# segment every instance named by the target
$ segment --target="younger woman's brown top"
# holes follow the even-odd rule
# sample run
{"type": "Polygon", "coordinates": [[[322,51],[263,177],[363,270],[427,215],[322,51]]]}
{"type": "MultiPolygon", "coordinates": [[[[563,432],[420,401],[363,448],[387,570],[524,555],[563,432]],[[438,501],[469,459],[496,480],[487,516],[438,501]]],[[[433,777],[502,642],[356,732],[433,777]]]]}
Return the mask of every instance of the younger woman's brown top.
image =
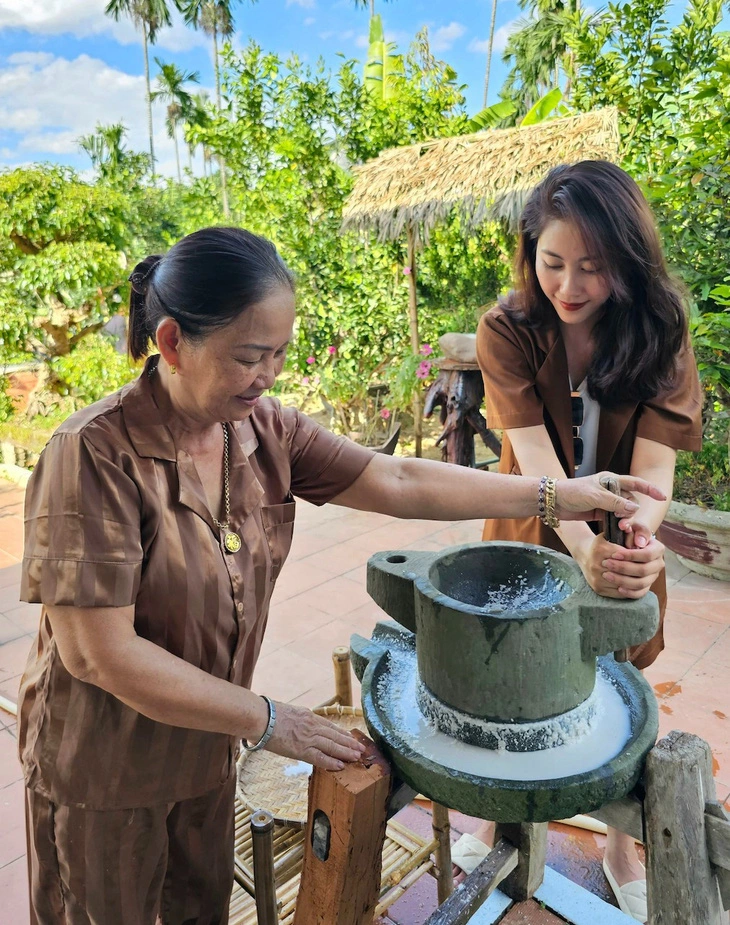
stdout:
{"type": "MultiPolygon", "coordinates": [[[[544,424],[564,470],[570,477],[574,472],[573,437],[568,366],[564,343],[557,327],[538,331],[499,305],[482,315],[477,332],[477,356],[484,379],[488,427],[507,430],[544,424]]],[[[596,471],[609,470],[619,474],[629,474],[635,439],[641,437],[681,450],[700,451],[702,442],[702,396],[695,360],[690,347],[685,347],[678,357],[675,382],[672,388],[643,403],[626,402],[611,409],[601,408],[596,455],[596,471]]],[[[537,544],[563,552],[568,552],[555,532],[536,517],[485,521],[484,540],[511,540],[537,544]]],[[[655,637],[632,652],[632,660],[637,667],[647,667],[663,647],[662,627],[655,637]]],[[[504,437],[499,472],[520,474],[520,469],[509,440],[504,437]]],[[[652,587],[659,599],[662,615],[666,605],[666,580],[663,570],[652,587]]]]}
{"type": "Polygon", "coordinates": [[[249,687],[265,629],[272,591],[291,544],[296,496],[323,505],[351,485],[371,460],[372,452],[331,434],[305,416],[269,397],[261,400],[248,420],[233,425],[230,446],[231,527],[242,537],[242,550],[232,555],[225,550],[191,457],[177,448],[153,397],[149,375],[154,373],[156,358],[151,358],[142,376],[120,391],[71,416],[51,438],[27,486],[21,599],[43,604],[39,634],[22,679],[19,708],[19,748],[27,785],[52,801],[95,809],[129,808],[183,800],[203,794],[230,776],[238,743],[225,735],[166,725],[148,719],[98,687],[71,677],[60,660],[45,605],[75,605],[80,619],[93,618],[86,608],[135,606],[136,633],[213,676],[249,687]]]}

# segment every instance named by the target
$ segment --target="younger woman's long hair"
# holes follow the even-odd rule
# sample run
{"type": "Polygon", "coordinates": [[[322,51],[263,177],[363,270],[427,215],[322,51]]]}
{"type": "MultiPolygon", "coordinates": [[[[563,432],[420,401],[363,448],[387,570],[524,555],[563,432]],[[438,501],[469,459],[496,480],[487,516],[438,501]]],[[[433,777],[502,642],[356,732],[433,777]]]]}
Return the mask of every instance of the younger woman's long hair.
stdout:
{"type": "Polygon", "coordinates": [[[675,376],[677,356],[687,336],[684,290],[667,270],[659,235],[649,206],[635,181],[622,169],[607,161],[585,161],[556,167],[532,193],[521,216],[515,266],[516,288],[505,301],[505,308],[524,317],[532,325],[540,329],[556,323],[555,310],[539,284],[536,269],[538,239],[550,221],[559,220],[574,225],[611,291],[594,331],[595,348],[588,374],[588,393],[604,407],[649,400],[671,385],[675,376]]]}

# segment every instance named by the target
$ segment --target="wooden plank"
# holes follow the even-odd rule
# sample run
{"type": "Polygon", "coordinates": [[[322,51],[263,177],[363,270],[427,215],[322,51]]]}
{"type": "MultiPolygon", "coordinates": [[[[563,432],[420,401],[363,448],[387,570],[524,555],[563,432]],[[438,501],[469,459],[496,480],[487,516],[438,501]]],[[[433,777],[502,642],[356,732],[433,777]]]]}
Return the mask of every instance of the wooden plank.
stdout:
{"type": "Polygon", "coordinates": [[[495,842],[504,836],[518,849],[518,866],[502,883],[501,889],[505,894],[518,901],[530,899],[543,881],[547,849],[548,823],[529,823],[515,824],[498,823],[495,832],[495,842]]]}
{"type": "Polygon", "coordinates": [[[308,817],[301,885],[293,925],[363,925],[372,920],[378,902],[381,873],[381,860],[386,828],[386,812],[390,788],[390,765],[371,741],[357,729],[351,734],[368,745],[368,750],[360,761],[345,766],[343,770],[330,772],[315,768],[310,780],[308,817]]]}
{"type": "Polygon", "coordinates": [[[707,840],[710,859],[715,868],[723,906],[725,910],[730,909],[730,819],[721,805],[717,802],[705,804],[705,820],[707,831],[707,840]]]}
{"type": "Polygon", "coordinates": [[[637,841],[644,843],[643,818],[642,803],[634,797],[628,797],[609,803],[596,810],[586,814],[632,837],[637,841]]]}
{"type": "Polygon", "coordinates": [[[496,888],[494,891],[485,901],[468,921],[467,925],[493,925],[502,921],[504,914],[514,905],[514,901],[496,888]]]}
{"type": "Polygon", "coordinates": [[[655,925],[723,925],[725,921],[717,879],[709,858],[705,820],[705,803],[715,801],[715,790],[712,775],[710,746],[699,737],[674,730],[656,745],[647,758],[645,773],[646,789],[645,808],[649,923],[655,925]]]}
{"type": "Polygon", "coordinates": [[[496,888],[517,866],[518,850],[505,839],[501,839],[487,856],[463,882],[459,889],[452,894],[428,919],[424,925],[467,925],[474,914],[496,888]]]}
{"type": "Polygon", "coordinates": [[[550,868],[546,867],[543,883],[534,895],[534,899],[542,903],[549,909],[574,925],[629,925],[634,921],[614,906],[607,903],[599,897],[591,893],[550,868]]]}

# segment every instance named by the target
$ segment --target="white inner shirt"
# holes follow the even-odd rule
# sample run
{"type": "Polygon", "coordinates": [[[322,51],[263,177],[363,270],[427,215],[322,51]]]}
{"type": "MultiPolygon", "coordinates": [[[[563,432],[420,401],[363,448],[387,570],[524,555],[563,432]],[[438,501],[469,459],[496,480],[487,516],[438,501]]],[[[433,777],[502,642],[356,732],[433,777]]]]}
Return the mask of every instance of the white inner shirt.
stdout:
{"type": "Polygon", "coordinates": [[[576,391],[580,394],[583,401],[583,422],[579,430],[579,435],[583,442],[583,459],[580,467],[576,467],[575,475],[581,477],[596,474],[596,452],[600,412],[600,404],[589,396],[586,378],[581,382],[576,391]]]}

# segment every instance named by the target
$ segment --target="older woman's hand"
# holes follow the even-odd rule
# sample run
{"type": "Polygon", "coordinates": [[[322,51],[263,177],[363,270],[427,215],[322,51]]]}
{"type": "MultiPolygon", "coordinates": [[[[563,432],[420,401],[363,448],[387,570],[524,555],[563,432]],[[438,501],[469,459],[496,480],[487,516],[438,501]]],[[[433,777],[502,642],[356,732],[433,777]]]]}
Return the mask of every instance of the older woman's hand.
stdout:
{"type": "Polygon", "coordinates": [[[646,495],[658,501],[666,500],[666,495],[661,490],[642,479],[632,476],[602,472],[594,475],[571,479],[559,479],[556,488],[556,514],[560,520],[599,520],[607,510],[622,518],[627,517],[636,512],[638,505],[631,498],[631,494],[635,492],[646,495]],[[604,487],[608,479],[614,479],[618,484],[620,494],[615,494],[604,487]]]}
{"type": "Polygon", "coordinates": [[[344,766],[344,762],[353,762],[359,760],[366,748],[351,735],[328,720],[305,708],[276,702],[276,722],[272,736],[265,748],[279,755],[298,759],[328,770],[339,770],[344,766]]]}

